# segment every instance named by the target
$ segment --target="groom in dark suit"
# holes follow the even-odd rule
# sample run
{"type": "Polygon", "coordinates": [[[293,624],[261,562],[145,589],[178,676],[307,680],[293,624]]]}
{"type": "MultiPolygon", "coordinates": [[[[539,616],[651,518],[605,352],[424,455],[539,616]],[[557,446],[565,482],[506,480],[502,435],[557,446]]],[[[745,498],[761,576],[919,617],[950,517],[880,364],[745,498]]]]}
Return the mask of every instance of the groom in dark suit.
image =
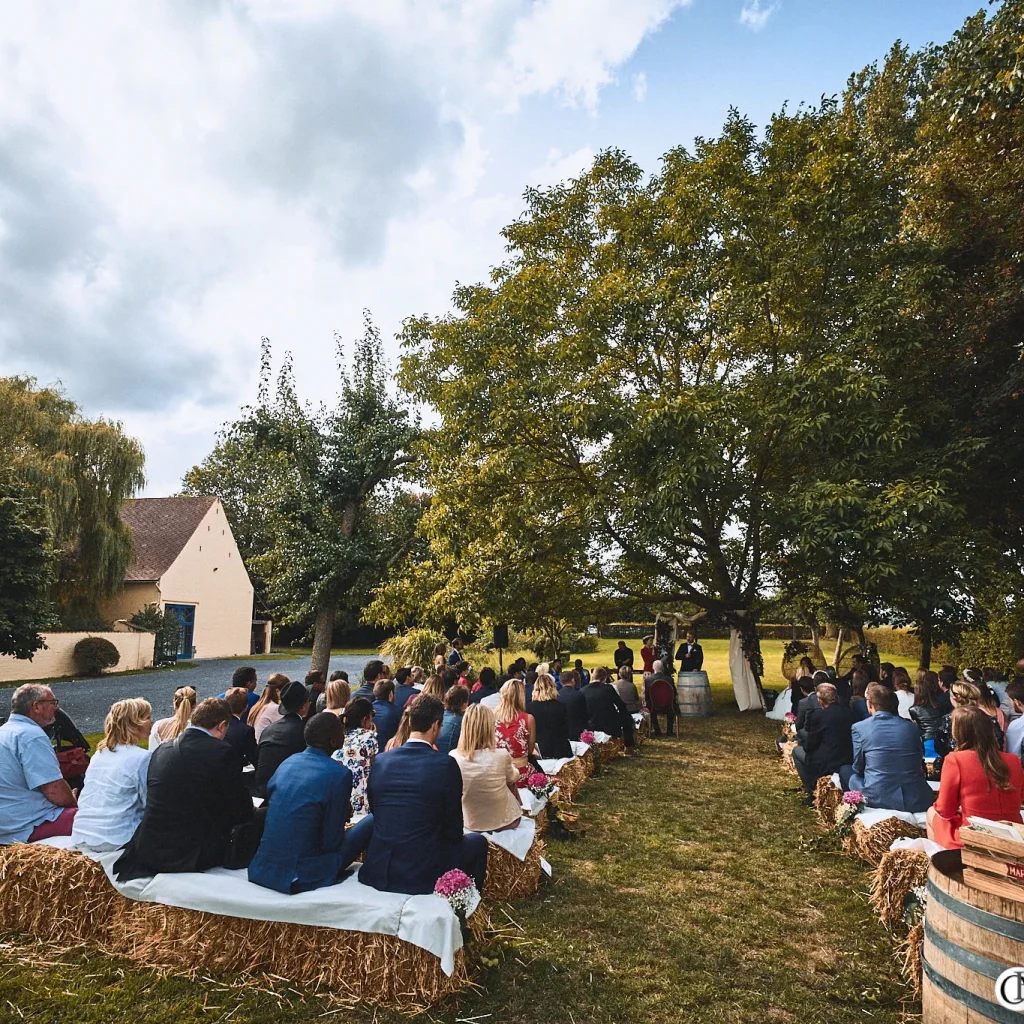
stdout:
{"type": "Polygon", "coordinates": [[[473,878],[478,890],[483,892],[487,854],[487,840],[478,833],[463,834],[462,777],[456,760],[434,749],[444,715],[444,706],[439,699],[420,695],[409,712],[410,737],[404,745],[377,756],[369,776],[367,794],[373,821],[373,830],[358,878],[362,883],[381,890],[412,895],[431,893],[438,878],[450,869],[460,868],[473,878]]]}
{"type": "Polygon", "coordinates": [[[703,662],[703,651],[693,630],[688,630],[686,636],[686,640],[679,647],[676,653],[676,659],[680,664],[679,672],[695,672],[701,670],[703,662]]]}
{"type": "Polygon", "coordinates": [[[233,714],[226,700],[209,697],[198,704],[185,731],[172,742],[162,743],[153,753],[149,762],[147,803],[141,823],[113,869],[120,882],[164,872],[194,872],[225,864],[233,827],[250,821],[254,815],[252,800],[242,780],[241,761],[224,738],[233,714]]]}

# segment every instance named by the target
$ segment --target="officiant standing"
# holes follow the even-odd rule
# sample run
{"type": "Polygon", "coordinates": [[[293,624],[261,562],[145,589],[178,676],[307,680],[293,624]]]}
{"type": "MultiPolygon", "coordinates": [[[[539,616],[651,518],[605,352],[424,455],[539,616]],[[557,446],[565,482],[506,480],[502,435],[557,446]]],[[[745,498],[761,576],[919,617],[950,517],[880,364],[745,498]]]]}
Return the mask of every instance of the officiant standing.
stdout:
{"type": "Polygon", "coordinates": [[[692,629],[687,631],[685,642],[679,645],[676,655],[676,660],[680,663],[679,672],[696,672],[702,670],[703,660],[703,649],[697,641],[696,633],[692,629]]]}

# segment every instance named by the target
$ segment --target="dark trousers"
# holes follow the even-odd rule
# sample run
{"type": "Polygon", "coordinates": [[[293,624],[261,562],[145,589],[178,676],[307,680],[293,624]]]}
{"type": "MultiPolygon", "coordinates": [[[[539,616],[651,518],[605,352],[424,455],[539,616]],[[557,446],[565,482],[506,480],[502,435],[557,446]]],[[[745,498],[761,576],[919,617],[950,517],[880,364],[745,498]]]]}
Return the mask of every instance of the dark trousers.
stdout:
{"type": "Polygon", "coordinates": [[[793,760],[803,787],[808,796],[814,798],[817,780],[823,773],[812,763],[808,763],[808,756],[802,746],[798,745],[793,749],[793,760]]]}
{"type": "Polygon", "coordinates": [[[369,844],[373,829],[373,814],[367,814],[350,828],[346,829],[340,852],[340,869],[343,874],[361,854],[365,851],[369,844]]]}
{"type": "Polygon", "coordinates": [[[663,711],[650,710],[653,736],[660,736],[659,715],[665,715],[666,719],[666,731],[667,735],[672,735],[674,730],[674,725],[676,714],[674,708],[670,708],[663,711]]]}
{"type": "Polygon", "coordinates": [[[473,879],[478,891],[483,892],[485,882],[488,847],[487,839],[480,833],[466,833],[460,842],[447,847],[444,856],[446,865],[442,872],[454,869],[462,870],[473,879]]]}

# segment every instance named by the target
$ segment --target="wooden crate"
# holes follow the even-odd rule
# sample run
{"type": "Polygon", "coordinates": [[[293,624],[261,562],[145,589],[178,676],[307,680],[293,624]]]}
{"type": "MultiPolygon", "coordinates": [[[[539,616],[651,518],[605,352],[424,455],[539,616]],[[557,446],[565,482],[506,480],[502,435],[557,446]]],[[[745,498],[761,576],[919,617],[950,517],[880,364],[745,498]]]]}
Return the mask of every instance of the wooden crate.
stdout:
{"type": "Polygon", "coordinates": [[[1006,899],[1024,902],[1024,844],[998,837],[970,827],[961,827],[960,837],[965,846],[962,851],[963,875],[965,884],[1006,899]]]}

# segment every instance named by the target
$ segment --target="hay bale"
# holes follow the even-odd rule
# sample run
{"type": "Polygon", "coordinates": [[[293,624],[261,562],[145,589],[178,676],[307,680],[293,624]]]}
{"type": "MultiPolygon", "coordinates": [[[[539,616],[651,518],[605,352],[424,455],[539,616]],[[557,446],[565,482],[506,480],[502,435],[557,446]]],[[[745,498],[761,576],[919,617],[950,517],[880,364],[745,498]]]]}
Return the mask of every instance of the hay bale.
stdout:
{"type": "MultiPolygon", "coordinates": [[[[104,953],[125,957],[145,967],[191,977],[214,971],[226,973],[233,983],[247,978],[288,979],[290,983],[314,986],[336,999],[358,999],[411,1011],[432,1004],[469,985],[463,950],[456,951],[454,974],[446,976],[436,956],[395,936],[287,923],[243,919],[130,900],[116,891],[98,863],[77,852],[26,843],[0,847],[0,927],[60,943],[87,943],[104,953]]],[[[486,925],[486,912],[481,908],[466,922],[473,935],[481,935],[486,925]]]]}
{"type": "Polygon", "coordinates": [[[922,980],[922,950],[924,934],[924,927],[923,922],[919,922],[909,933],[907,938],[899,949],[901,955],[900,970],[906,982],[911,988],[913,997],[919,1000],[921,996],[922,980]]]}
{"type": "Polygon", "coordinates": [[[925,884],[931,861],[927,854],[921,850],[897,849],[885,852],[872,876],[872,886],[869,898],[884,926],[892,932],[903,927],[906,896],[914,888],[925,884]]]}
{"type": "Polygon", "coordinates": [[[542,807],[535,816],[525,811],[523,816],[534,821],[536,830],[536,834],[538,838],[542,838],[547,833],[549,825],[550,807],[550,803],[542,807]]]}
{"type": "Polygon", "coordinates": [[[843,790],[832,783],[831,776],[822,776],[817,781],[814,795],[815,797],[818,821],[822,829],[828,831],[835,827],[835,812],[842,803],[843,790]]]}
{"type": "Polygon", "coordinates": [[[925,830],[894,817],[886,819],[867,829],[858,819],[854,819],[851,831],[844,841],[844,846],[847,852],[864,860],[873,867],[877,867],[894,840],[901,837],[918,838],[926,836],[925,830]]]}
{"type": "Polygon", "coordinates": [[[510,901],[530,895],[539,888],[541,869],[540,861],[545,851],[545,845],[542,839],[536,837],[525,859],[521,861],[511,853],[488,840],[488,858],[483,898],[493,900],[510,901]]]}
{"type": "Polygon", "coordinates": [[[783,742],[779,748],[782,755],[783,765],[792,773],[798,775],[793,759],[793,751],[798,743],[794,740],[789,742],[783,742]]]}
{"type": "Polygon", "coordinates": [[[583,758],[574,758],[568,761],[554,776],[558,783],[559,789],[557,796],[557,802],[564,803],[572,803],[584,781],[592,773],[594,762],[589,749],[583,758]]]}

